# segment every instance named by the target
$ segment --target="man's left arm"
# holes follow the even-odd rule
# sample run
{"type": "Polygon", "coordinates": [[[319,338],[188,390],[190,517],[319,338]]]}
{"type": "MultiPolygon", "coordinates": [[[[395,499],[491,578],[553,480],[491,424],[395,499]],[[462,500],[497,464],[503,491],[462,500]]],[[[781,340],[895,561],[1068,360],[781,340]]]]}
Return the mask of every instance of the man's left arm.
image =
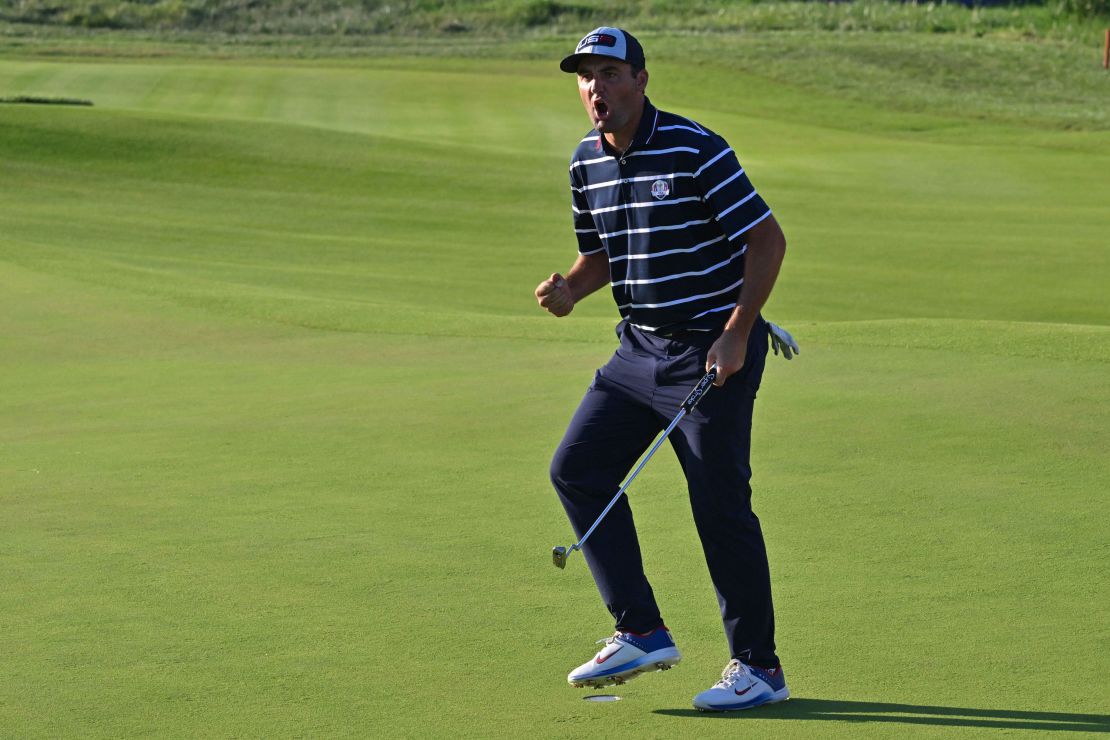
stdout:
{"type": "Polygon", "coordinates": [[[737,304],[729,318],[722,334],[707,352],[706,371],[715,363],[719,367],[715,385],[720,386],[733,374],[743,368],[749,335],[761,310],[771,293],[785,255],[786,245],[785,237],[773,214],[751,228],[747,233],[747,251],[745,255],[744,281],[741,287],[737,304]]]}

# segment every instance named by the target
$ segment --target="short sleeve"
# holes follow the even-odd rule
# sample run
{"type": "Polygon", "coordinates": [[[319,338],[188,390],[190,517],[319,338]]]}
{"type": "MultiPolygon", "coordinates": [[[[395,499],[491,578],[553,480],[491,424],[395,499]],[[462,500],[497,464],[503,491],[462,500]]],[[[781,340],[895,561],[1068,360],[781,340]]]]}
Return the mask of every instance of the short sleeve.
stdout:
{"type": "Polygon", "coordinates": [[[730,242],[746,243],[745,233],[771,215],[771,210],[755,189],[733,151],[720,136],[712,136],[713,144],[701,151],[704,160],[694,174],[695,180],[708,206],[730,242]]]}

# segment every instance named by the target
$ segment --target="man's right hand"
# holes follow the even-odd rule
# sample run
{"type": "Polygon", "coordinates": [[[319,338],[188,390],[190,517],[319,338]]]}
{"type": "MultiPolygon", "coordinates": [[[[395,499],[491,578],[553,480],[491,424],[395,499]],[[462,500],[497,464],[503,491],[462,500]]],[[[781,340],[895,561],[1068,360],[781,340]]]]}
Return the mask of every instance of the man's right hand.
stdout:
{"type": "Polygon", "coordinates": [[[566,279],[557,273],[553,273],[550,277],[539,284],[534,292],[540,306],[555,316],[560,317],[568,315],[573,309],[575,302],[566,279]]]}

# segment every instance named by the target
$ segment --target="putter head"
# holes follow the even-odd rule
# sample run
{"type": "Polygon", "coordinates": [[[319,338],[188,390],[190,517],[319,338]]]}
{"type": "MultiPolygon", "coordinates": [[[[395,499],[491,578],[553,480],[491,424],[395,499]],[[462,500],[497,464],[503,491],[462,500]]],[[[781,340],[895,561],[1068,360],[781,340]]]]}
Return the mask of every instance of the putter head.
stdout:
{"type": "Polygon", "coordinates": [[[552,559],[555,566],[561,569],[565,569],[567,558],[567,551],[565,547],[557,546],[552,549],[552,559]]]}

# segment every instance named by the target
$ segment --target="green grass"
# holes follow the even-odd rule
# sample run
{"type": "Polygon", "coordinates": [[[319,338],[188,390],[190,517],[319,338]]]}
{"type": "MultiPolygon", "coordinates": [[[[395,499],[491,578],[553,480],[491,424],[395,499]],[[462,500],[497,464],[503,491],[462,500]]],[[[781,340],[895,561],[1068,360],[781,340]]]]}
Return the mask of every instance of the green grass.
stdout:
{"type": "MultiPolygon", "coordinates": [[[[895,86],[821,91],[785,65],[764,73],[705,61],[711,39],[698,39],[699,66],[665,60],[681,41],[660,36],[650,91],[656,104],[690,114],[727,136],[788,231],[788,261],[767,313],[800,338],[801,358],[770,363],[757,409],[753,483],[772,558],[780,644],[795,700],[735,719],[694,715],[687,708],[728,658],[676,462],[660,455],[632,490],[649,575],[686,658],[678,670],[629,683],[617,705],[587,705],[563,678],[611,627],[581,561],[557,572],[548,551],[571,535],[546,478],[547,460],[594,368],[611,353],[615,309],[600,295],[560,322],[538,312],[530,293],[537,280],[573,260],[564,174],[569,151],[586,126],[570,80],[524,54],[498,59],[491,43],[481,57],[215,61],[10,57],[0,62],[0,94],[87,97],[96,107],[4,106],[0,114],[0,648],[0,734],[22,737],[87,736],[642,736],[955,737],[1060,731],[1063,738],[1110,731],[1108,545],[1110,311],[1105,300],[1109,137],[1100,118],[1081,119],[1077,98],[1064,113],[1034,90],[1029,122],[994,98],[969,92],[939,111],[918,101],[918,90],[944,90],[934,79],[895,96],[895,86]]],[[[778,36],[753,41],[770,56],[778,36]]]]}
{"type": "MultiPolygon", "coordinates": [[[[966,131],[968,121],[985,120],[1022,127],[1110,130],[1110,76],[1100,65],[1102,30],[1070,39],[1039,39],[1000,34],[978,37],[966,34],[815,32],[798,29],[776,31],[683,33],[646,30],[639,34],[647,46],[654,90],[664,86],[701,90],[700,102],[736,112],[738,105],[721,97],[726,88],[707,86],[725,68],[744,73],[743,94],[756,84],[761,112],[778,116],[787,105],[791,117],[824,125],[888,129],[892,112],[913,113],[895,125],[913,130],[957,125],[966,131]],[[809,106],[806,96],[772,94],[782,87],[820,97],[822,106],[809,106]],[[870,112],[867,118],[851,112],[863,105],[870,112]]],[[[243,97],[260,105],[288,105],[250,86],[256,80],[277,79],[265,66],[286,67],[294,58],[331,67],[388,67],[403,56],[405,70],[441,75],[447,62],[464,70],[488,68],[506,58],[546,64],[529,65],[530,75],[543,74],[568,50],[582,29],[559,31],[541,30],[509,38],[372,36],[363,39],[161,34],[147,37],[112,32],[67,35],[50,28],[46,35],[5,36],[0,56],[26,62],[36,59],[52,64],[11,70],[0,91],[38,96],[75,85],[87,94],[129,105],[148,106],[158,89],[141,89],[156,83],[160,67],[134,64],[120,67],[120,80],[77,71],[98,68],[102,62],[172,60],[210,67],[247,59],[253,64],[239,83],[217,88],[221,73],[197,70],[197,93],[192,103],[207,107],[223,104],[230,97],[243,97]],[[48,72],[61,60],[79,62],[63,77],[48,72]]],[[[296,92],[298,98],[314,94],[317,109],[361,104],[346,92],[329,86],[330,101],[320,101],[321,93],[296,92]]],[[[287,87],[309,76],[303,63],[287,87]]],[[[342,118],[332,125],[348,126],[342,118]]]]}

